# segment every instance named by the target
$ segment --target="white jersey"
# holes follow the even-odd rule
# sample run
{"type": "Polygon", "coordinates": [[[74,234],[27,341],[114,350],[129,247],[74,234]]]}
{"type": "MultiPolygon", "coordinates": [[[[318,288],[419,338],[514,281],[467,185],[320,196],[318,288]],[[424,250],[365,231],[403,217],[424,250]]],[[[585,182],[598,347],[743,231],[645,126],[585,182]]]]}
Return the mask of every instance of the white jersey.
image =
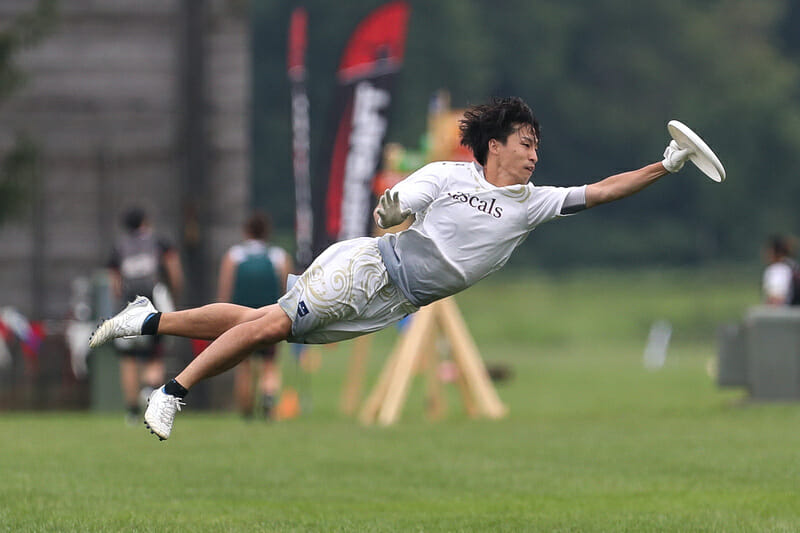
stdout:
{"type": "Polygon", "coordinates": [[[560,215],[568,192],[586,187],[557,187],[528,184],[497,187],[485,180],[482,167],[476,163],[458,162],[438,162],[426,165],[395,186],[392,190],[398,192],[402,208],[411,210],[417,218],[409,229],[397,234],[387,234],[379,239],[379,248],[390,276],[413,305],[421,306],[461,291],[504,266],[513,252],[535,227],[560,215]]]}
{"type": "Polygon", "coordinates": [[[233,246],[227,252],[235,265],[237,265],[244,261],[248,256],[253,255],[266,254],[269,258],[278,273],[286,269],[289,258],[288,253],[281,247],[266,244],[263,240],[249,239],[241,243],[233,246]]]}
{"type": "Polygon", "coordinates": [[[770,299],[777,299],[788,304],[790,299],[792,288],[792,279],[793,275],[791,266],[782,260],[769,265],[765,270],[763,274],[762,285],[765,298],[770,299]]]}

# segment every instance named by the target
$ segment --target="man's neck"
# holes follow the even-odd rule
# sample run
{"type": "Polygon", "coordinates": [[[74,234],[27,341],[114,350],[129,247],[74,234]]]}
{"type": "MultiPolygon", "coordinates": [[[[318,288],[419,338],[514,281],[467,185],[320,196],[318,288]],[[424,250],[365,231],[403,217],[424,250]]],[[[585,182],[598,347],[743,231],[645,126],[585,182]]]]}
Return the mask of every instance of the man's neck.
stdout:
{"type": "Polygon", "coordinates": [[[483,168],[484,177],[487,182],[496,187],[502,187],[519,184],[518,182],[512,179],[511,176],[501,170],[496,163],[494,165],[492,161],[487,161],[487,163],[483,168]]]}

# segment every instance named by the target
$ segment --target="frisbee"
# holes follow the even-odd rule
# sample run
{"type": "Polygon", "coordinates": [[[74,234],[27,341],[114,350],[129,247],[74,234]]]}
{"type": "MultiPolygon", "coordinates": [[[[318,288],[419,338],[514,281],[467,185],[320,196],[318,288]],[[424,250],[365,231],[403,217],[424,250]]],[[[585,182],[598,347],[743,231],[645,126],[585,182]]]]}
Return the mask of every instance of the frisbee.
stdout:
{"type": "Polygon", "coordinates": [[[702,138],[684,124],[677,120],[670,120],[667,125],[668,132],[681,148],[690,150],[689,160],[700,170],[707,176],[714,181],[721,182],[726,179],[726,172],[721,162],[708,145],[704,142],[702,138]]]}

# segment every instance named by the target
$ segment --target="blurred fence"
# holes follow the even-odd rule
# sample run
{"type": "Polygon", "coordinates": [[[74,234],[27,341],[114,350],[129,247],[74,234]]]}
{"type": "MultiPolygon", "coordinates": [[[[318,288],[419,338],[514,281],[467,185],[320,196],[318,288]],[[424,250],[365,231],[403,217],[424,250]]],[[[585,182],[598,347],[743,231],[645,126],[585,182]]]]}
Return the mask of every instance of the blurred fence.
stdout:
{"type": "Polygon", "coordinates": [[[5,348],[0,366],[0,409],[83,409],[88,407],[90,399],[88,380],[83,376],[79,376],[72,367],[73,363],[65,333],[67,322],[47,322],[36,328],[44,334],[40,337],[24,339],[16,335],[4,335],[5,348]]]}
{"type": "MultiPolygon", "coordinates": [[[[109,344],[92,351],[88,350],[88,339],[100,318],[112,315],[116,310],[110,294],[108,279],[104,271],[99,271],[90,278],[78,278],[72,283],[71,317],[63,320],[31,321],[11,307],[0,307],[0,410],[72,410],[123,411],[116,349],[109,344]]],[[[192,407],[202,409],[232,409],[232,377],[230,373],[195,386],[192,391],[192,407]]],[[[175,376],[196,354],[197,350],[189,339],[167,338],[164,345],[166,373],[168,377],[175,376]]]]}

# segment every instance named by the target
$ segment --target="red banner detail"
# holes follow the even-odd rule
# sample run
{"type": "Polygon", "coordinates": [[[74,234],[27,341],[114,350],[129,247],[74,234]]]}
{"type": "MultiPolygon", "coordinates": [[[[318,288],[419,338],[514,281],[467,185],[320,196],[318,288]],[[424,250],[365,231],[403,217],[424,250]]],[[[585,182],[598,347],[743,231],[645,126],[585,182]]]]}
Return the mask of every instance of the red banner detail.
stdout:
{"type": "Polygon", "coordinates": [[[346,81],[369,74],[379,61],[383,60],[396,69],[403,62],[406,34],[406,27],[410,12],[409,5],[404,0],[399,0],[385,5],[372,12],[356,29],[349,42],[341,61],[338,73],[341,80],[346,81]]]}
{"type": "MultiPolygon", "coordinates": [[[[352,124],[350,120],[342,120],[339,124],[335,137],[326,200],[326,231],[329,236],[337,236],[341,228],[341,208],[343,195],[345,164],[349,149],[349,140],[352,124]]],[[[344,116],[352,116],[352,99],[343,111],[344,116]]]]}
{"type": "Polygon", "coordinates": [[[304,58],[307,45],[307,13],[304,8],[298,7],[292,12],[290,20],[287,66],[290,78],[302,77],[305,69],[304,58]]]}

